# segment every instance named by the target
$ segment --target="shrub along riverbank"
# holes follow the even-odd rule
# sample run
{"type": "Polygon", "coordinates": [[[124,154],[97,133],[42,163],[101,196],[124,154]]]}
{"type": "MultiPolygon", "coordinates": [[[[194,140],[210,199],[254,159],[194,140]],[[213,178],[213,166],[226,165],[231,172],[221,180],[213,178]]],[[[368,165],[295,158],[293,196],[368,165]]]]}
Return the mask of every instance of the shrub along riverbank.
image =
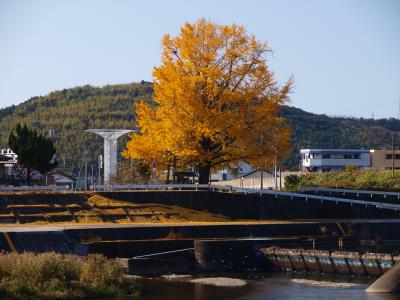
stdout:
{"type": "Polygon", "coordinates": [[[298,176],[296,175],[289,176],[285,178],[285,189],[289,191],[296,191],[303,187],[311,186],[312,187],[338,188],[374,190],[395,191],[400,191],[400,171],[395,171],[393,176],[391,171],[363,170],[359,170],[349,166],[345,171],[341,172],[317,173],[309,173],[298,176]]]}
{"type": "Polygon", "coordinates": [[[41,254],[25,253],[21,254],[13,253],[3,254],[0,254],[0,299],[73,299],[114,297],[135,295],[137,288],[135,281],[124,276],[124,267],[115,260],[108,259],[101,255],[90,255],[86,257],[82,257],[68,254],[45,253],[41,254]]]}

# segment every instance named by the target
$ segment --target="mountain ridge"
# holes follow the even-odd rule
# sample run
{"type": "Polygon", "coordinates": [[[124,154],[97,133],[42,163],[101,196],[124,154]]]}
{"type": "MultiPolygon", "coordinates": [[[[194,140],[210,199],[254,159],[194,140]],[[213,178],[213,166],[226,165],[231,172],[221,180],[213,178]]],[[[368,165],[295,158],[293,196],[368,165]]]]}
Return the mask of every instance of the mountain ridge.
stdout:
{"type": "MultiPolygon", "coordinates": [[[[143,100],[152,104],[153,89],[151,82],[143,81],[139,83],[116,84],[99,87],[87,85],[54,91],[44,96],[35,96],[22,103],[0,109],[0,147],[6,147],[10,130],[19,122],[24,123],[46,133],[53,129],[55,133],[55,142],[60,167],[78,167],[84,151],[88,151],[89,155],[88,161],[95,163],[98,156],[102,151],[102,141],[100,137],[84,132],[87,128],[125,128],[134,129],[134,103],[143,100]]],[[[285,163],[289,168],[296,168],[299,162],[299,148],[306,148],[391,148],[391,137],[393,131],[397,142],[400,136],[400,121],[394,118],[384,119],[372,119],[349,117],[338,117],[312,113],[292,106],[284,106],[280,113],[292,127],[292,153],[285,163]]],[[[119,149],[123,149],[128,137],[122,137],[119,142],[119,149]]]]}

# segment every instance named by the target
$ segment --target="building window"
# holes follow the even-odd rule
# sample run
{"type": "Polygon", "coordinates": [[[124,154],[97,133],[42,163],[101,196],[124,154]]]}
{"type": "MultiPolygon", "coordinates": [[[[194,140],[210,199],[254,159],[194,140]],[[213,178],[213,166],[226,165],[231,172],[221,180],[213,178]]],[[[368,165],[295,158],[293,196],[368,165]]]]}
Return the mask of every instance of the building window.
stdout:
{"type": "Polygon", "coordinates": [[[355,159],[360,159],[360,154],[354,154],[353,157],[355,159]]]}
{"type": "Polygon", "coordinates": [[[331,158],[330,157],[330,154],[324,154],[323,153],[322,158],[327,159],[331,158]]]}
{"type": "Polygon", "coordinates": [[[344,159],[352,159],[352,155],[350,154],[344,154],[344,159]]]}
{"type": "Polygon", "coordinates": [[[395,154],[395,159],[400,159],[400,154],[395,154]]]}
{"type": "Polygon", "coordinates": [[[392,159],[392,154],[386,154],[385,157],[387,159],[392,159]]]}

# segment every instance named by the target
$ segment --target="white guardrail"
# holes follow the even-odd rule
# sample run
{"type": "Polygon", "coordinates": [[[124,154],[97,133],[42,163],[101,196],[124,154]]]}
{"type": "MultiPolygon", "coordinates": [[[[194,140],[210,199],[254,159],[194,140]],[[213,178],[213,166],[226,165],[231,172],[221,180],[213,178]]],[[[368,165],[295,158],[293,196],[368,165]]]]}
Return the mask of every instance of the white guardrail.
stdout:
{"type": "Polygon", "coordinates": [[[400,205],[397,204],[385,203],[373,201],[357,199],[349,199],[326,196],[315,195],[299,193],[285,192],[270,190],[264,190],[238,187],[201,184],[174,184],[152,185],[132,185],[129,184],[125,185],[115,185],[103,186],[105,185],[96,186],[96,190],[109,191],[119,191],[142,190],[160,190],[164,191],[173,190],[205,190],[242,193],[247,194],[257,194],[262,195],[266,194],[275,196],[275,198],[282,197],[290,197],[290,199],[300,198],[306,201],[319,201],[322,203],[326,201],[338,203],[348,203],[351,205],[359,205],[372,206],[376,208],[395,210],[395,211],[400,210],[400,205]]]}
{"type": "Polygon", "coordinates": [[[0,191],[69,191],[70,189],[68,185],[64,186],[37,186],[33,185],[35,186],[0,186],[0,191]]]}
{"type": "Polygon", "coordinates": [[[371,195],[371,197],[374,195],[383,195],[385,199],[387,195],[392,196],[394,196],[400,199],[400,193],[398,192],[382,191],[364,190],[346,189],[330,188],[312,187],[302,187],[300,192],[329,192],[331,195],[332,191],[334,193],[340,193],[344,195],[347,194],[357,194],[358,197],[361,194],[366,194],[371,195]]]}
{"type": "MultiPolygon", "coordinates": [[[[198,190],[204,190],[241,193],[248,194],[272,195],[276,198],[281,197],[288,197],[293,200],[301,198],[306,201],[319,201],[322,203],[325,201],[339,203],[348,203],[351,205],[361,205],[370,206],[381,209],[400,210],[400,205],[359,199],[350,199],[310,194],[286,192],[271,190],[265,190],[227,186],[223,186],[208,184],[128,184],[123,185],[98,185],[92,187],[94,191],[126,191],[139,190],[144,191],[159,190],[163,191],[176,190],[189,190],[193,191],[198,190]]],[[[50,191],[54,190],[61,191],[68,191],[68,186],[27,186],[13,187],[7,186],[5,187],[0,187],[0,191],[50,191]]],[[[362,192],[368,192],[366,191],[359,191],[362,192]]]]}

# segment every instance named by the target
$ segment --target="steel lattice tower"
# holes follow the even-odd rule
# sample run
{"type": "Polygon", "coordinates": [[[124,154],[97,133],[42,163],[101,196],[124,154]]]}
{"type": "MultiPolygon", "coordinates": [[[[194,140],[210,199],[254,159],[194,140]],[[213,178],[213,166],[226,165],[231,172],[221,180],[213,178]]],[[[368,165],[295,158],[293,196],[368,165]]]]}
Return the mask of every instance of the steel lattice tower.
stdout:
{"type": "Polygon", "coordinates": [[[110,184],[110,179],[116,175],[117,171],[117,139],[123,135],[134,131],[135,130],[113,129],[87,129],[86,132],[94,133],[103,137],[104,141],[104,184],[106,185],[110,184]]]}

